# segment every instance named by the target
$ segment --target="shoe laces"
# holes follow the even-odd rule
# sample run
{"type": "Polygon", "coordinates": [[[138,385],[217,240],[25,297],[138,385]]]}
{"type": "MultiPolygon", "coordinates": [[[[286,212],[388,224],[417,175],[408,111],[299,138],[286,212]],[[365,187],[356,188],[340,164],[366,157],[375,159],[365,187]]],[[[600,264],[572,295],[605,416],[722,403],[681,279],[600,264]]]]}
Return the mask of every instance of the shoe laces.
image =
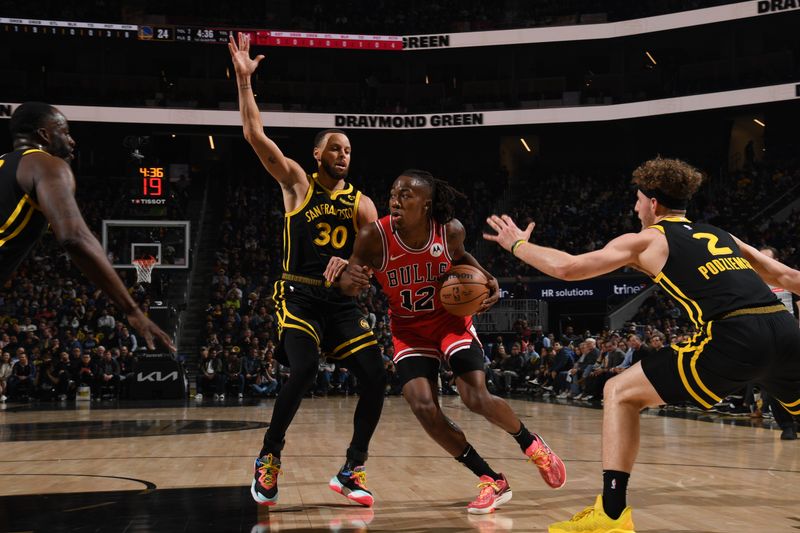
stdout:
{"type": "Polygon", "coordinates": [[[581,520],[588,516],[593,514],[594,510],[594,507],[587,507],[587,508],[580,512],[574,515],[570,520],[572,522],[576,522],[581,520]]]}
{"type": "Polygon", "coordinates": [[[481,489],[479,494],[478,499],[481,499],[487,496],[487,491],[491,490],[493,495],[500,490],[496,482],[497,481],[485,481],[477,484],[477,488],[481,489]]]}
{"type": "Polygon", "coordinates": [[[269,487],[273,486],[278,475],[280,475],[280,464],[275,462],[275,457],[271,454],[266,455],[266,462],[263,458],[258,460],[261,461],[261,465],[257,469],[260,475],[259,480],[264,486],[269,487]]]}
{"type": "Polygon", "coordinates": [[[355,482],[355,484],[366,490],[366,471],[362,469],[354,469],[351,474],[350,478],[355,482]]]}
{"type": "Polygon", "coordinates": [[[550,451],[540,442],[540,446],[529,456],[528,461],[530,462],[534,462],[538,468],[545,470],[549,470],[551,463],[550,451]]]}

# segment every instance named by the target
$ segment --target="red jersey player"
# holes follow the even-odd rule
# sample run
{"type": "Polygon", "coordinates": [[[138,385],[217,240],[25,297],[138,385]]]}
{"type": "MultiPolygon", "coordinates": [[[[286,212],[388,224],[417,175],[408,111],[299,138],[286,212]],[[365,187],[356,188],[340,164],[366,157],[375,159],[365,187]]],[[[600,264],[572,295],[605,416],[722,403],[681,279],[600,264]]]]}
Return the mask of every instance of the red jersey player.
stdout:
{"type": "Polygon", "coordinates": [[[487,276],[490,295],[483,303],[481,312],[491,307],[499,299],[499,285],[464,248],[465,231],[463,226],[454,216],[454,203],[464,196],[445,182],[424,171],[407,169],[393,184],[390,197],[390,215],[360,229],[349,264],[341,275],[339,285],[344,294],[356,294],[368,285],[370,272],[374,272],[389,300],[392,333],[395,351],[394,360],[403,388],[403,396],[428,434],[447,451],[479,477],[481,493],[468,507],[468,512],[479,514],[489,513],[511,499],[512,494],[505,476],[494,471],[468,442],[463,431],[444,415],[438,403],[437,376],[441,362],[448,362],[455,376],[459,395],[466,406],[509,433],[516,439],[524,453],[534,461],[545,481],[553,488],[560,488],[567,481],[564,464],[537,435],[529,432],[504,400],[489,393],[485,385],[484,356],[470,317],[456,317],[442,309],[438,296],[439,278],[454,264],[469,264],[482,270],[487,276]]]}

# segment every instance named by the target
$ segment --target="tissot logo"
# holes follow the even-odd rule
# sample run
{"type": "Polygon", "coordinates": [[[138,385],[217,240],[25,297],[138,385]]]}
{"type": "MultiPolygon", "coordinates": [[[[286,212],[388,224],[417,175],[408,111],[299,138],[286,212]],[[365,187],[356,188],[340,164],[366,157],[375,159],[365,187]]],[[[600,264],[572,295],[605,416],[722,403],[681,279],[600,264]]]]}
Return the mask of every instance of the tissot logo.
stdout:
{"type": "Polygon", "coordinates": [[[426,35],[424,36],[417,36],[403,37],[403,49],[428,48],[450,47],[450,35],[426,35]]]}
{"type": "Polygon", "coordinates": [[[760,14],[796,9],[800,6],[800,0],[760,0],[758,3],[758,13],[760,14]]]}

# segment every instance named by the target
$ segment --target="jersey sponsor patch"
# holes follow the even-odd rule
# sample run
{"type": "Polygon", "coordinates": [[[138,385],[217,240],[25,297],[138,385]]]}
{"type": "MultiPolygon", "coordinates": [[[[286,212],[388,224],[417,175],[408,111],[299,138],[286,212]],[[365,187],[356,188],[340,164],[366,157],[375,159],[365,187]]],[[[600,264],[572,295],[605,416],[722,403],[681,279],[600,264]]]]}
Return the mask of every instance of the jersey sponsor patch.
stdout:
{"type": "Polygon", "coordinates": [[[440,257],[444,250],[442,244],[437,242],[432,245],[430,249],[430,252],[433,257],[440,257]]]}

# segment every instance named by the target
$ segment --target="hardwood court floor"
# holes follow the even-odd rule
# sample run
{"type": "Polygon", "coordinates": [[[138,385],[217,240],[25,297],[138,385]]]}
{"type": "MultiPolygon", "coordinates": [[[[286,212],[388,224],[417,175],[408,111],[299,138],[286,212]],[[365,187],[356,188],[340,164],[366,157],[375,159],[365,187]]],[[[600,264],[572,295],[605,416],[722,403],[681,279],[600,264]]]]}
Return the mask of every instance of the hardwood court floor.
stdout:
{"type": "MultiPolygon", "coordinates": [[[[370,452],[368,484],[377,499],[373,511],[357,507],[327,488],[327,482],[341,464],[350,433],[355,398],[306,398],[287,436],[278,506],[269,509],[256,506],[248,495],[253,459],[258,450],[273,401],[252,405],[208,403],[144,408],[132,403],[114,409],[95,403],[50,410],[33,410],[9,405],[0,416],[0,531],[239,531],[256,533],[271,531],[547,531],[548,523],[565,519],[592,503],[601,486],[600,443],[601,410],[562,404],[509,400],[530,430],[539,432],[567,463],[568,483],[562,490],[550,490],[520,452],[512,438],[464,408],[456,396],[441,399],[447,414],[465,430],[470,441],[495,469],[508,475],[514,498],[493,516],[469,517],[464,507],[477,493],[475,477],[428,438],[401,397],[389,397],[370,452]]],[[[693,531],[704,532],[800,531],[800,512],[796,496],[800,483],[800,441],[780,441],[778,431],[662,416],[649,412],[642,415],[641,453],[631,480],[629,498],[639,532],[693,531]]]]}

